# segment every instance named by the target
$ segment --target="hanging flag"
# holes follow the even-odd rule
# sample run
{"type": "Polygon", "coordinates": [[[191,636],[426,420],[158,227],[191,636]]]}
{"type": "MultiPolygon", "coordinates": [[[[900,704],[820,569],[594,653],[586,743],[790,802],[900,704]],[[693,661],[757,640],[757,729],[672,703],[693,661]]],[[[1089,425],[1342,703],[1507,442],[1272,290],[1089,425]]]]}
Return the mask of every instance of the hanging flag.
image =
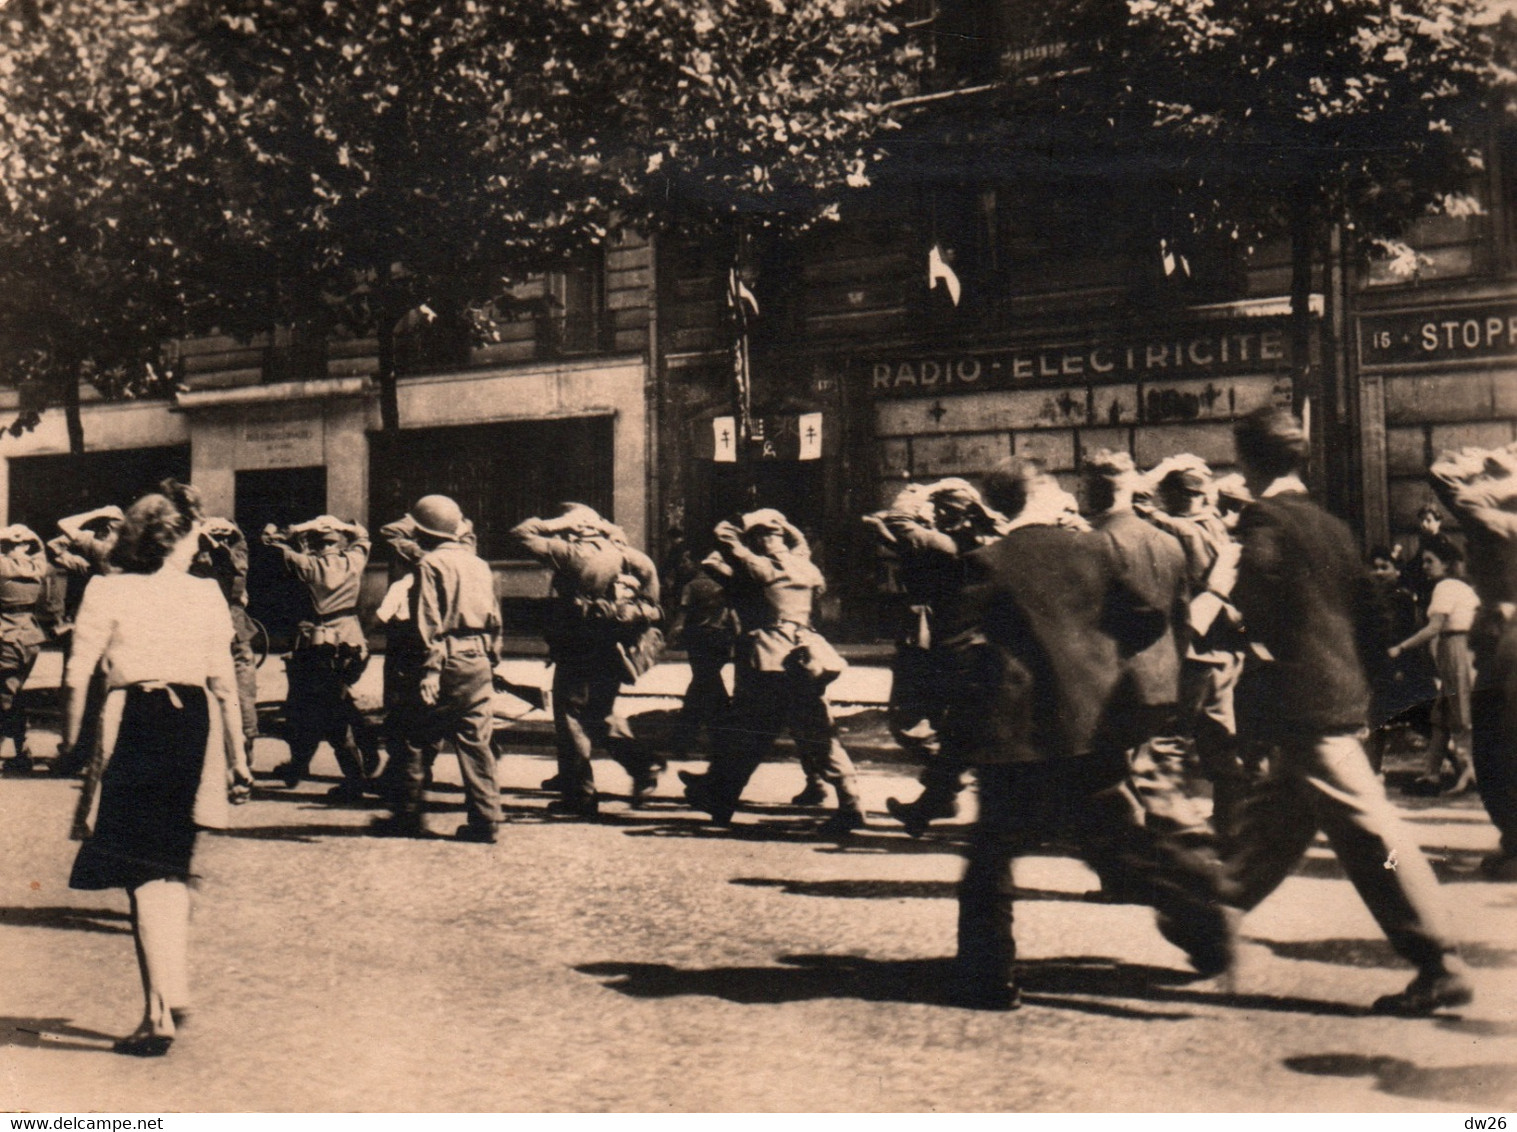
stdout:
{"type": "Polygon", "coordinates": [[[712,419],[713,437],[713,461],[718,462],[737,462],[737,436],[736,419],[732,416],[721,416],[712,419]]]}
{"type": "Polygon", "coordinates": [[[757,302],[751,291],[742,282],[735,267],[729,269],[728,301],[733,313],[736,335],[733,358],[734,374],[734,387],[738,441],[742,442],[751,436],[751,366],[747,326],[748,307],[757,315],[757,302]]]}
{"type": "Polygon", "coordinates": [[[1170,276],[1178,269],[1188,278],[1191,274],[1188,259],[1183,255],[1173,250],[1166,239],[1160,239],[1161,260],[1166,277],[1170,276]]]}
{"type": "Polygon", "coordinates": [[[822,458],[822,430],[823,414],[818,412],[800,414],[797,421],[799,445],[798,460],[816,460],[822,458]]]}
{"type": "Polygon", "coordinates": [[[734,270],[732,274],[733,289],[737,299],[747,303],[755,317],[759,315],[759,305],[756,297],[734,270]]]}
{"type": "Polygon", "coordinates": [[[939,245],[934,244],[929,251],[928,274],[929,291],[934,289],[940,279],[943,282],[954,305],[958,306],[961,295],[961,284],[956,274],[944,259],[939,245]]]}

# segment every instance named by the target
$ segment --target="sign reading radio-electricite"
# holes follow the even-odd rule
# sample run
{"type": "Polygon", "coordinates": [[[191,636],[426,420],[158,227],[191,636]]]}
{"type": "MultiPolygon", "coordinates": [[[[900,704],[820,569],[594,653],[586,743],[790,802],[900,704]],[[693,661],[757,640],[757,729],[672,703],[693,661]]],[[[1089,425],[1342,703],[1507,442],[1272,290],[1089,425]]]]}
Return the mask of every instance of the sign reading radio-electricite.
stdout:
{"type": "Polygon", "coordinates": [[[973,391],[1055,383],[1108,382],[1267,373],[1285,369],[1289,363],[1285,328],[1277,321],[1252,320],[1248,323],[1205,324],[1161,335],[1146,334],[1069,343],[1038,344],[983,352],[950,352],[861,360],[870,392],[878,396],[902,396],[973,391]]]}
{"type": "Polygon", "coordinates": [[[1388,366],[1477,361],[1517,356],[1517,305],[1509,301],[1467,307],[1361,315],[1359,337],[1362,363],[1367,369],[1388,366]]]}

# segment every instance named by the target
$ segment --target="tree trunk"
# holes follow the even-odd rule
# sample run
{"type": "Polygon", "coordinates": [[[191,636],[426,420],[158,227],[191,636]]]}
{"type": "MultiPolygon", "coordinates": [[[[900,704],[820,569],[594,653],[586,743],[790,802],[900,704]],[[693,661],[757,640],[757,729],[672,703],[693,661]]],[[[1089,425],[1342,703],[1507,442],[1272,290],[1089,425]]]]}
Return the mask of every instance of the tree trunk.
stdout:
{"type": "Polygon", "coordinates": [[[396,432],[400,428],[395,350],[395,328],[399,320],[386,311],[381,314],[377,330],[378,346],[378,367],[377,378],[380,394],[381,427],[384,432],[396,432]]]}
{"type": "Polygon", "coordinates": [[[1291,258],[1290,312],[1290,336],[1292,384],[1292,408],[1299,413],[1306,399],[1313,394],[1314,374],[1311,361],[1312,317],[1310,302],[1316,254],[1314,212],[1309,188],[1304,186],[1293,195],[1290,218],[1291,258]]]}
{"type": "Polygon", "coordinates": [[[76,369],[70,365],[62,376],[62,397],[70,454],[81,455],[85,452],[85,440],[81,412],[79,377],[76,369]]]}

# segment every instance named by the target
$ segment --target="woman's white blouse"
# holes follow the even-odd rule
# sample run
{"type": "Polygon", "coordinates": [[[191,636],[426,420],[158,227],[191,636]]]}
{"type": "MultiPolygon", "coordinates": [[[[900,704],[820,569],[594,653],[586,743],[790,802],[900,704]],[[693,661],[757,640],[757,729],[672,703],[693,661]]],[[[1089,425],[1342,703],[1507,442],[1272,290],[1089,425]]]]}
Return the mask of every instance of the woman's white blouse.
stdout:
{"type": "Polygon", "coordinates": [[[75,688],[85,687],[99,663],[103,663],[109,686],[118,687],[149,680],[203,686],[211,676],[222,678],[228,686],[236,686],[231,650],[234,632],[227,604],[216,581],[169,569],[150,574],[119,574],[94,577],[87,586],[74,624],[72,648],[64,683],[75,688]]]}

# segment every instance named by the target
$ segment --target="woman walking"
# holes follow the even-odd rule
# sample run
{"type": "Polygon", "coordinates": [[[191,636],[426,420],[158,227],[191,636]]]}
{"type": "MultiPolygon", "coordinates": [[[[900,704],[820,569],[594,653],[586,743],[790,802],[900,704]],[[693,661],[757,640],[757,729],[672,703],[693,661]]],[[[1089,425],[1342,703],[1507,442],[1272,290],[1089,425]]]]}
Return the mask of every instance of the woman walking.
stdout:
{"type": "Polygon", "coordinates": [[[1444,759],[1451,752],[1458,777],[1447,793],[1462,794],[1476,783],[1471,747],[1471,696],[1475,672],[1467,638],[1481,602],[1471,586],[1454,575],[1465,558],[1455,543],[1440,534],[1424,539],[1421,554],[1422,573],[1432,585],[1425,627],[1388,651],[1392,658],[1429,641],[1434,641],[1433,655],[1438,677],[1438,693],[1432,709],[1432,732],[1426,768],[1414,783],[1420,793],[1439,793],[1444,759]]]}
{"type": "Polygon", "coordinates": [[[101,726],[103,759],[97,817],[75,860],[69,886],[76,889],[127,889],[145,1005],[141,1025],[114,1046],[118,1054],[159,1057],[167,1052],[189,1005],[188,968],[189,883],[203,770],[212,768],[205,784],[210,797],[226,798],[226,767],[238,785],[250,785],[231,648],[233,629],[227,604],[214,580],[192,577],[187,571],[200,546],[199,499],[192,487],[169,483],[169,493],[143,496],[126,514],[115,556],[124,572],[91,579],[79,608],[66,675],[65,741],[73,743],[83,722],[87,686],[99,663],[109,687],[101,726]],[[208,693],[217,700],[224,760],[207,746],[212,735],[208,693]]]}

